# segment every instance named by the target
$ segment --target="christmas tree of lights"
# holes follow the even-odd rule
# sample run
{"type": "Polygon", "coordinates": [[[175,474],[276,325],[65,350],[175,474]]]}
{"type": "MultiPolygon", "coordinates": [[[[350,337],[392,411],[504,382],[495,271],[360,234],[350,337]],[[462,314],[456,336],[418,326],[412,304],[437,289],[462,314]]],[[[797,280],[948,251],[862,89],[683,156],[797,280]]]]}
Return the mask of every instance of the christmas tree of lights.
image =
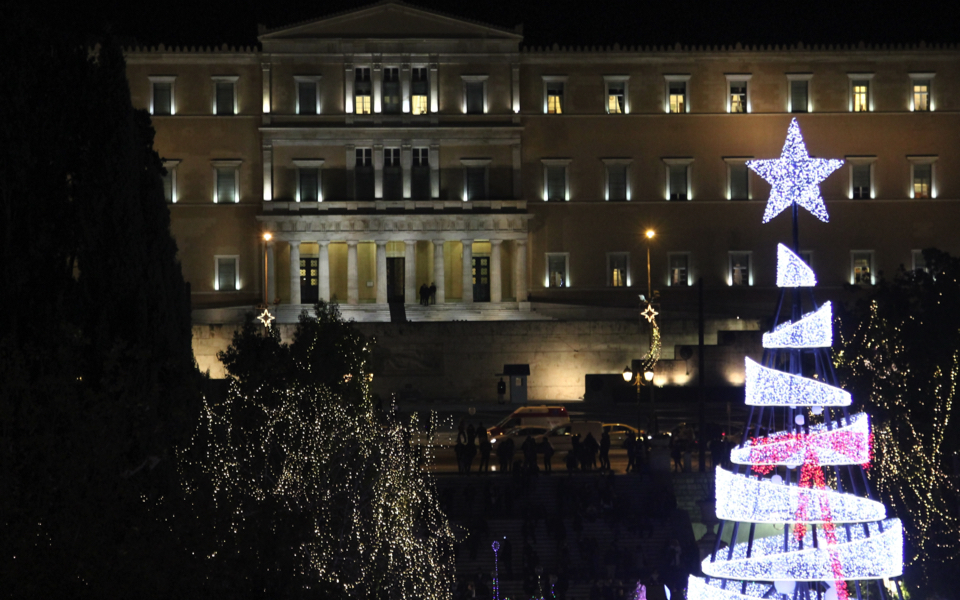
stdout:
{"type": "Polygon", "coordinates": [[[813,270],[799,257],[798,210],[801,206],[825,223],[829,218],[817,185],[841,165],[843,161],[809,158],[796,119],[792,120],[780,159],[749,161],[748,166],[772,184],[763,223],[791,207],[793,220],[793,247],[779,244],[777,280],[780,296],[773,329],[763,335],[764,354],[761,364],[746,358],[745,402],[750,408],[743,442],[731,452],[732,469],[716,468],[716,512],[722,523],[713,553],[702,562],[703,577],[690,576],[687,600],[742,600],[768,598],[783,600],[846,600],[850,597],[886,599],[891,591],[903,600],[898,578],[902,575],[903,535],[900,520],[888,517],[885,506],[873,498],[864,471],[872,460],[870,424],[866,413],[851,413],[852,395],[839,388],[828,351],[833,341],[831,303],[818,306],[812,294],[817,281],[813,270]],[[730,544],[722,542],[726,528],[730,544]]]}

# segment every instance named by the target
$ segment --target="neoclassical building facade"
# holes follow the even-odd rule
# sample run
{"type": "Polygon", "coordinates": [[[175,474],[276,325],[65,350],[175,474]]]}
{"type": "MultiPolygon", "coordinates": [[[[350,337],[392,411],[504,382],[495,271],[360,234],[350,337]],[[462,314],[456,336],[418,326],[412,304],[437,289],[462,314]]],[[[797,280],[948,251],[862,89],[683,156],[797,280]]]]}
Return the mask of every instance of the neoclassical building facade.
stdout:
{"type": "Polygon", "coordinates": [[[871,286],[885,272],[924,267],[920,251],[928,246],[960,252],[960,51],[953,46],[813,47],[652,47],[524,48],[522,33],[389,1],[260,33],[258,48],[131,48],[126,55],[134,104],[150,110],[157,133],[156,147],[165,161],[172,225],[199,323],[227,322],[257,303],[278,301],[280,321],[293,322],[301,309],[319,299],[338,301],[346,314],[359,320],[388,321],[390,302],[404,302],[407,320],[500,320],[550,318],[552,307],[578,307],[587,320],[603,307],[635,308],[648,283],[659,292],[665,316],[695,314],[696,282],[702,279],[713,316],[756,318],[768,312],[774,292],[776,243],[789,237],[789,217],[760,225],[769,185],[745,167],[747,159],[778,157],[791,119],[797,118],[812,156],[845,159],[845,165],[821,185],[831,223],[802,216],[800,246],[822,279],[823,294],[841,297],[848,284],[871,286]],[[420,289],[435,285],[435,305],[420,307],[420,289]]]}

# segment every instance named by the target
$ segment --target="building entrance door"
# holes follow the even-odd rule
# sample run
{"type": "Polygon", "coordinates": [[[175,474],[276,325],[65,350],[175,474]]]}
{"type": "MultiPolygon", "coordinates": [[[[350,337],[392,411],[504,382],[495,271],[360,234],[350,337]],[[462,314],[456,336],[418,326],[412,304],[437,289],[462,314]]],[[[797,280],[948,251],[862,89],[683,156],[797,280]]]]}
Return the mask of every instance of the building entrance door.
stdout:
{"type": "Polygon", "coordinates": [[[388,302],[404,302],[405,292],[405,259],[402,257],[387,257],[387,296],[388,302]]]}
{"type": "Polygon", "coordinates": [[[304,257],[300,259],[300,283],[301,297],[300,302],[304,304],[315,304],[319,299],[318,276],[319,262],[319,258],[315,257],[304,257]]]}
{"type": "Polygon", "coordinates": [[[474,302],[490,302],[490,258],[487,256],[476,256],[472,258],[473,264],[472,268],[473,282],[473,294],[474,302]]]}

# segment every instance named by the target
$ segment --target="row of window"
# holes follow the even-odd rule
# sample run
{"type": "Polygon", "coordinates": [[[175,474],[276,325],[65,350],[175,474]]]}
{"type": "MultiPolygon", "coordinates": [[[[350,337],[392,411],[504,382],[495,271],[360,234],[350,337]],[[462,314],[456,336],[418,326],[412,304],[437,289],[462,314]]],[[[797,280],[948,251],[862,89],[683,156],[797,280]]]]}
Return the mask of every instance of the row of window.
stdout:
{"type": "MultiPolygon", "coordinates": [[[[432,100],[428,68],[412,67],[409,79],[402,80],[399,67],[385,67],[375,89],[370,67],[357,67],[346,91],[347,112],[358,115],[368,115],[372,113],[423,115],[437,110],[432,100]]],[[[212,78],[213,94],[212,115],[234,115],[238,113],[237,94],[238,76],[218,76],[212,78]]],[[[668,113],[690,113],[689,91],[691,76],[686,74],[665,75],[664,111],[668,113]]],[[[466,114],[485,114],[488,109],[486,75],[462,75],[462,111],[466,114]]],[[[726,111],[730,113],[751,113],[751,74],[727,74],[726,111]]],[[[303,115],[321,114],[320,76],[294,76],[296,88],[296,113],[303,115]]],[[[604,76],[605,96],[604,108],[608,114],[629,114],[629,76],[604,76]]],[[[789,88],[787,112],[804,113],[813,111],[810,90],[812,73],[787,74],[789,88]]],[[[872,73],[850,73],[849,78],[849,110],[853,112],[868,112],[873,110],[872,73]]],[[[152,88],[151,111],[153,115],[172,115],[176,112],[173,76],[152,76],[151,81],[152,88]]],[[[933,111],[932,94],[933,73],[910,73],[909,111],[933,111]]],[[[548,114],[564,114],[567,109],[565,94],[567,76],[543,76],[543,113],[548,114]]]]}
{"type": "MultiPolygon", "coordinates": [[[[403,169],[400,148],[383,148],[381,165],[375,165],[373,148],[354,149],[353,182],[355,199],[398,198],[428,199],[438,197],[439,172],[435,177],[431,170],[429,148],[412,148],[410,168],[403,169]]],[[[543,201],[565,201],[570,199],[569,170],[570,159],[543,159],[543,201]]],[[[464,201],[489,199],[489,159],[461,159],[463,174],[462,197],[464,201]]],[[[321,178],[323,160],[294,160],[297,173],[296,202],[323,202],[321,178]]],[[[852,199],[869,199],[875,196],[874,175],[875,157],[846,157],[850,167],[848,197],[852,199]]],[[[907,156],[910,166],[910,193],[912,198],[930,198],[936,196],[934,184],[936,156],[907,156]]],[[[238,177],[241,160],[220,160],[212,162],[214,174],[214,202],[239,202],[238,177]]],[[[678,201],[691,199],[690,180],[691,158],[666,158],[666,199],[678,201]]],[[[606,170],[605,199],[611,201],[626,201],[631,199],[628,169],[632,161],[628,159],[602,159],[606,170]]],[[[747,200],[751,198],[750,179],[745,158],[727,158],[727,198],[731,200],[747,200]]],[[[165,161],[164,192],[168,202],[177,202],[176,169],[180,161],[165,161]]]]}
{"type": "MultiPolygon", "coordinates": [[[[730,251],[728,255],[726,281],[728,286],[753,286],[752,251],[730,251]]],[[[610,287],[631,287],[630,252],[611,252],[606,254],[606,285],[610,287]]],[[[875,284],[874,250],[855,250],[850,252],[850,284],[871,285],[875,284]]],[[[544,285],[549,288],[559,288],[570,287],[569,270],[569,252],[545,253],[546,275],[544,285]]],[[[672,287],[682,287],[692,285],[691,268],[691,256],[689,252],[669,252],[667,256],[668,275],[667,284],[672,287]]],[[[920,250],[913,250],[911,257],[911,268],[915,270],[926,270],[926,263],[920,250]]],[[[802,259],[809,265],[813,265],[813,252],[805,251],[800,253],[802,259]]]]}

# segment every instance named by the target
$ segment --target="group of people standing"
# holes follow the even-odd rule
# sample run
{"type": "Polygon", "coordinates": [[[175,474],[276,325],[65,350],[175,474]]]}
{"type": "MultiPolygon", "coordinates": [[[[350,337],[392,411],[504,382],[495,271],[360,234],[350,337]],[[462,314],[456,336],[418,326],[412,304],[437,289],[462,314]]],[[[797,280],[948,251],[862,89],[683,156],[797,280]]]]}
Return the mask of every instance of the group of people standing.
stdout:
{"type": "Polygon", "coordinates": [[[461,420],[459,425],[455,449],[455,453],[458,466],[458,472],[462,474],[468,474],[479,451],[480,459],[477,472],[489,471],[489,463],[492,446],[486,430],[481,422],[476,429],[471,422],[468,426],[461,420]]]}
{"type": "Polygon", "coordinates": [[[420,286],[419,293],[420,304],[424,306],[436,304],[436,294],[437,288],[435,283],[431,283],[429,287],[425,283],[420,286]]]}

